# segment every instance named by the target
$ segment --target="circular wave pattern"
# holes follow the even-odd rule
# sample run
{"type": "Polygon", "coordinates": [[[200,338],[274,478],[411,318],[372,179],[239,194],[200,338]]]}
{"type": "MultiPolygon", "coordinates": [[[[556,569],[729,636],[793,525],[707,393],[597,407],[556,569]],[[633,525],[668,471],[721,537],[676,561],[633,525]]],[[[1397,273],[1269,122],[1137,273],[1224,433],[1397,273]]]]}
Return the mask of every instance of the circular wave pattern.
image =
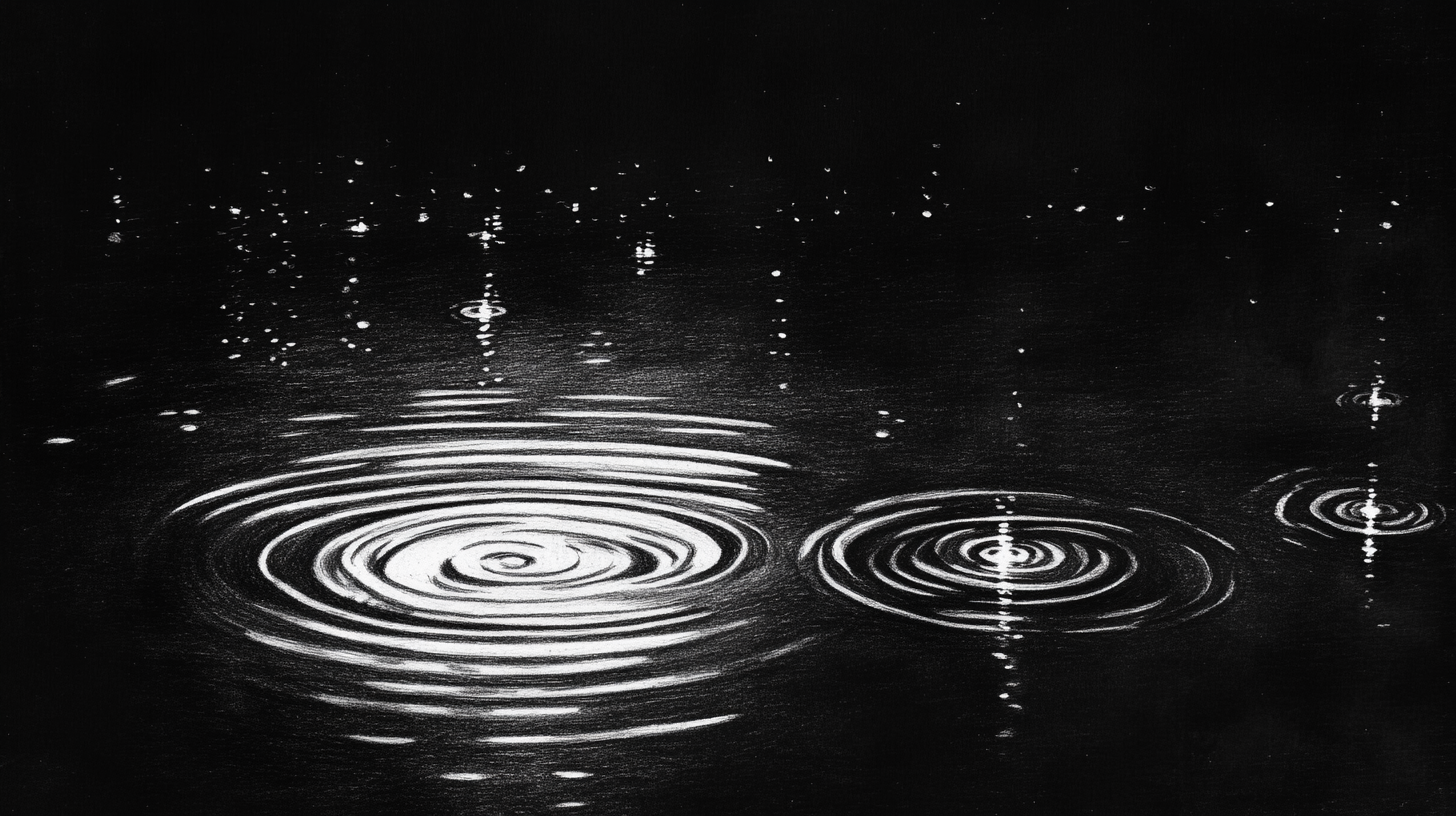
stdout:
{"type": "Polygon", "coordinates": [[[451,313],[458,318],[472,323],[487,322],[506,313],[506,309],[485,298],[459,303],[451,308],[451,313]]]}
{"type": "Polygon", "coordinates": [[[336,705],[387,713],[486,720],[497,726],[485,742],[573,742],[661,733],[720,722],[735,715],[690,718],[668,705],[640,724],[636,719],[655,707],[644,698],[690,698],[702,681],[776,657],[790,649],[759,625],[758,612],[775,582],[770,544],[761,529],[744,519],[759,508],[727,493],[753,489],[741,482],[783,462],[722,450],[586,440],[480,438],[361,448],[299,459],[294,470],[226,487],[186,503],[173,514],[180,533],[205,543],[202,580],[207,608],[256,642],[337,670],[309,672],[311,696],[336,705]]]}
{"type": "Polygon", "coordinates": [[[1429,530],[1445,522],[1446,512],[1442,505],[1416,496],[1399,484],[1361,482],[1355,479],[1335,476],[1317,476],[1296,481],[1280,498],[1275,506],[1275,516],[1286,526],[1308,530],[1323,536],[1356,535],[1365,537],[1413,534],[1429,530]]]}
{"type": "Polygon", "coordinates": [[[1405,398],[1398,394],[1384,390],[1378,386],[1361,389],[1354,389],[1345,392],[1336,398],[1336,403],[1342,407],[1359,407],[1375,409],[1399,407],[1403,402],[1405,398]]]}
{"type": "Polygon", "coordinates": [[[1139,628],[1182,621],[1219,605],[1233,590],[1231,546],[1178,519],[1152,511],[1117,508],[1058,494],[960,490],[906,495],[862,505],[850,515],[811,534],[799,557],[828,587],[867,607],[942,626],[994,632],[1093,632],[1139,628]]]}

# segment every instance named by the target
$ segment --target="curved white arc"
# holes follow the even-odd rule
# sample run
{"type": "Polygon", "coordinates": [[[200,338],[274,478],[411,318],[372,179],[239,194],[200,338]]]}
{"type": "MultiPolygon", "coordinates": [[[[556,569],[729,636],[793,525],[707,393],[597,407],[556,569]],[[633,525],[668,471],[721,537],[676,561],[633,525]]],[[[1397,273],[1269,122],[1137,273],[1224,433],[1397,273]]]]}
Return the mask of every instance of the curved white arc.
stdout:
{"type": "Polygon", "coordinates": [[[649,690],[704,681],[722,675],[721,671],[705,671],[687,674],[672,674],[625,682],[562,687],[483,688],[471,686],[385,681],[366,681],[365,685],[378,690],[394,693],[472,699],[539,699],[589,697],[649,690]]]}
{"type": "Polygon", "coordinates": [[[289,616],[287,620],[300,627],[345,641],[425,655],[439,655],[469,658],[504,658],[508,659],[582,657],[651,651],[709,638],[743,625],[746,621],[698,630],[693,630],[656,635],[589,641],[552,641],[532,643],[496,643],[485,640],[443,641],[362,632],[304,618],[289,616]]]}
{"type": "Polygon", "coordinates": [[[737,718],[737,713],[695,720],[648,725],[608,731],[562,735],[494,736],[478,738],[479,742],[501,744],[530,745],[535,744],[565,744],[604,741],[666,734],[710,726],[730,721],[737,718]]]}
{"type": "Polygon", "coordinates": [[[506,451],[545,450],[654,456],[665,458],[694,458],[712,461],[726,461],[770,467],[791,468],[788,463],[763,457],[733,452],[710,449],[635,443],[525,439],[482,439],[409,444],[358,449],[306,457],[296,461],[304,463],[358,459],[425,456],[460,451],[506,451]]]}
{"type": "Polygon", "coordinates": [[[667,413],[626,411],[561,410],[551,409],[538,411],[539,415],[545,416],[571,418],[633,419],[716,425],[728,427],[737,427],[769,429],[775,427],[763,422],[710,416],[667,413]]]}
{"type": "Polygon", "coordinates": [[[447,662],[410,658],[387,657],[371,653],[314,645],[250,630],[243,630],[246,637],[277,649],[314,658],[377,670],[386,670],[391,672],[468,677],[514,677],[555,676],[614,671],[647,663],[651,660],[645,656],[607,658],[585,661],[557,662],[541,664],[511,664],[492,661],[488,663],[447,662]]]}
{"type": "Polygon", "coordinates": [[[363,467],[365,463],[352,463],[308,470],[291,472],[274,476],[240,482],[200,495],[178,506],[168,515],[175,515],[191,507],[208,502],[221,497],[267,485],[304,477],[343,470],[363,467]]]}
{"type": "MultiPolygon", "coordinates": [[[[443,493],[452,501],[514,500],[522,494],[501,491],[523,490],[532,491],[528,496],[551,496],[561,501],[573,496],[581,500],[622,495],[633,495],[703,504],[748,512],[762,510],[757,505],[725,497],[625,485],[605,486],[587,483],[545,480],[479,480],[408,486],[335,496],[322,497],[271,507],[250,516],[247,522],[318,508],[357,504],[391,497],[443,493]]],[[[211,512],[208,517],[251,503],[267,500],[261,496],[242,501],[211,512]]],[[[371,480],[400,479],[398,474],[362,478],[371,480]]],[[[459,470],[415,471],[419,474],[457,473],[459,470]]],[[[265,497],[278,498],[284,491],[277,491],[265,497]]],[[[340,486],[346,482],[324,483],[327,487],[340,486]]],[[[400,509],[397,504],[383,509],[400,509]]]]}
{"type": "Polygon", "coordinates": [[[626,471],[637,470],[652,473],[679,474],[692,474],[702,476],[758,476],[757,472],[736,467],[689,460],[603,455],[573,454],[523,454],[490,453],[486,454],[464,454],[399,460],[389,463],[390,467],[405,469],[410,468],[455,467],[490,465],[521,465],[572,470],[588,470],[615,469],[626,471]]]}

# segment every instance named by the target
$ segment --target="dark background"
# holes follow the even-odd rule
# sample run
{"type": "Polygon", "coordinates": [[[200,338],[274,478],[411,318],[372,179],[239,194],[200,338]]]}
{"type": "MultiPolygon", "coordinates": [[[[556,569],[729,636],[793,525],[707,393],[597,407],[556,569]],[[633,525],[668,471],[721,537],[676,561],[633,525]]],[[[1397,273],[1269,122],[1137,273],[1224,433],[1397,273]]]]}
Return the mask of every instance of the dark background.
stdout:
{"type": "MultiPolygon", "coordinates": [[[[855,501],[975,479],[1094,491],[1208,522],[1236,542],[1276,540],[1250,487],[1294,467],[1348,467],[1373,456],[1450,504],[1452,391],[1451,30],[1438,3],[1267,3],[921,5],[635,4],[318,5],[270,14],[240,3],[161,11],[77,3],[11,4],[3,11],[4,384],[7,557],[8,798],[14,813],[537,812],[526,805],[461,802],[374,762],[318,754],[303,725],[256,722],[292,709],[215,679],[213,662],[160,662],[140,621],[169,613],[129,579],[148,522],[251,453],[246,420],[278,403],[329,409],[325,385],[348,383],[356,401],[388,392],[403,374],[322,366],[291,384],[222,370],[210,345],[224,256],[210,221],[128,229],[125,258],[104,244],[116,178],[156,224],[187,206],[249,196],[259,168],[360,156],[391,171],[368,182],[379,193],[502,183],[506,208],[538,206],[510,171],[525,162],[537,187],[583,188],[640,161],[650,190],[716,189],[684,207],[679,245],[722,267],[795,265],[801,394],[769,408],[748,385],[763,365],[714,358],[759,307],[733,300],[714,313],[674,289],[616,311],[662,342],[711,323],[694,350],[729,372],[702,400],[779,413],[821,486],[798,487],[780,533],[789,539],[855,501]],[[1375,441],[1333,401],[1351,383],[1368,383],[1375,310],[1392,315],[1383,360],[1394,391],[1416,397],[1375,441]],[[237,413],[230,439],[203,454],[132,420],[184,397],[237,413]],[[774,211],[839,194],[851,223],[748,229],[774,211]],[[1042,396],[1022,437],[999,431],[990,393],[1016,382],[1042,396]],[[868,414],[883,405],[926,421],[904,448],[867,448],[868,414]],[[141,369],[168,388],[117,406],[95,383],[141,369]],[[58,460],[46,437],[89,434],[113,441],[58,460]],[[926,223],[913,218],[927,184],[954,207],[926,223]],[[980,350],[1006,335],[1037,346],[1028,359],[980,350]],[[1096,202],[1101,227],[1060,219],[1078,201],[1096,202]],[[1107,212],[1133,214],[1116,233],[1107,212]]],[[[963,699],[986,651],[958,637],[854,617],[858,638],[759,694],[774,723],[707,738],[675,766],[672,749],[621,748],[621,766],[657,767],[596,812],[1438,814],[1453,808],[1452,575],[1449,527],[1380,590],[1397,634],[1371,629],[1348,602],[1359,582],[1337,567],[1259,558],[1247,602],[1194,634],[1030,645],[1042,712],[1017,750],[966,737],[991,707],[963,699]]],[[[568,263],[609,244],[546,227],[514,239],[522,344],[592,313],[593,272],[568,263]]],[[[438,246],[381,236],[371,269],[402,268],[389,293],[412,316],[409,288],[440,285],[409,259],[436,257],[438,246]]],[[[340,194],[299,174],[296,194],[325,207],[340,194]]],[[[691,381],[699,363],[684,351],[652,362],[691,381]]]]}

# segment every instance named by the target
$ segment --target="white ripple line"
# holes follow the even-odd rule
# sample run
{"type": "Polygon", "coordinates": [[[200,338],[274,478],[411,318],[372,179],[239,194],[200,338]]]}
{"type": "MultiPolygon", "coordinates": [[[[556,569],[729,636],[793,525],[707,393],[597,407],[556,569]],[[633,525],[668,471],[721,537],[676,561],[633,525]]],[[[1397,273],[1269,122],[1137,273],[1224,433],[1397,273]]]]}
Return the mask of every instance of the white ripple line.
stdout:
{"type": "Polygon", "coordinates": [[[324,693],[310,695],[323,702],[346,707],[388,711],[416,715],[427,715],[469,718],[510,719],[516,718],[563,716],[580,713],[580,707],[528,707],[483,709],[415,703],[402,703],[368,700],[324,693]]]}
{"type": "Polygon", "coordinates": [[[498,744],[562,744],[603,741],[671,733],[704,727],[730,721],[737,718],[737,714],[720,716],[681,722],[649,725],[608,731],[563,735],[494,736],[479,738],[479,742],[498,744]]]}
{"type": "Polygon", "coordinates": [[[539,414],[545,416],[579,418],[630,419],[673,421],[735,427],[764,428],[773,428],[771,424],[755,421],[707,416],[649,412],[625,411],[549,410],[541,410],[539,414]]]}
{"type": "Polygon", "coordinates": [[[721,671],[704,671],[687,674],[665,675],[638,680],[604,684],[558,688],[511,688],[485,689],[469,686],[391,681],[366,681],[364,685],[386,692],[472,699],[538,699],[582,697],[647,690],[704,681],[721,675],[721,671]]]}
{"type": "MultiPolygon", "coordinates": [[[[414,485],[318,498],[270,508],[250,517],[244,523],[298,511],[404,495],[461,492],[460,499],[513,498],[519,494],[503,493],[473,494],[470,491],[487,490],[563,491],[557,497],[579,491],[581,498],[627,494],[705,504],[747,512],[761,511],[762,507],[735,499],[705,494],[627,485],[600,485],[592,483],[549,480],[473,480],[434,484],[414,485]]],[[[399,473],[319,483],[253,495],[213,511],[204,518],[209,518],[246,505],[304,491],[401,478],[399,473]]],[[[413,471],[410,475],[439,475],[462,472],[455,469],[432,471],[413,471]]]]}
{"type": "Polygon", "coordinates": [[[715,488],[759,492],[758,488],[742,483],[710,479],[658,474],[613,471],[609,470],[584,470],[581,475],[594,476],[602,478],[657,482],[690,485],[707,488],[715,488]]]}
{"type": "Polygon", "coordinates": [[[450,399],[436,399],[424,400],[408,403],[409,407],[431,408],[436,407],[459,407],[475,405],[493,405],[520,402],[521,398],[454,398],[450,399]]]}
{"type": "MultiPolygon", "coordinates": [[[[316,482],[253,494],[210,511],[202,519],[209,520],[233,510],[284,496],[310,492],[327,488],[381,482],[398,481],[401,477],[399,473],[388,473],[322,482],[316,482]]],[[[441,469],[429,471],[418,471],[411,474],[418,476],[433,476],[466,473],[471,472],[455,469],[441,469]]]]}
{"type": "Polygon", "coordinates": [[[604,394],[587,394],[585,395],[568,395],[556,397],[557,399],[570,400],[597,401],[649,401],[664,400],[668,397],[660,396],[642,396],[626,395],[604,394]]]}
{"type": "Polygon", "coordinates": [[[309,463],[359,458],[386,458],[400,456],[414,456],[455,451],[505,451],[538,450],[596,451],[605,453],[638,454],[666,457],[677,456],[715,461],[727,461],[783,468],[791,468],[788,463],[759,456],[709,449],[634,443],[525,439],[493,439],[489,440],[466,440],[408,444],[359,449],[300,458],[299,463],[309,463]]]}
{"type": "Polygon", "coordinates": [[[240,482],[197,496],[174,509],[170,514],[176,514],[190,507],[207,502],[220,497],[266,485],[297,478],[348,469],[363,467],[364,463],[352,463],[283,474],[240,482]]]}
{"type": "Polygon", "coordinates": [[[392,432],[426,430],[462,430],[496,428],[510,428],[514,429],[527,428],[553,427],[560,426],[566,423],[521,421],[481,421],[477,422],[461,421],[446,421],[387,426],[380,426],[357,429],[361,432],[392,432]]]}
{"type": "Polygon", "coordinates": [[[464,454],[460,455],[405,459],[391,463],[393,468],[431,468],[445,466],[464,466],[502,464],[514,464],[575,470],[597,470],[613,468],[625,471],[635,470],[653,473],[688,474],[699,476],[758,476],[757,472],[741,468],[686,460],[599,455],[543,454],[464,454]]]}
{"type": "Polygon", "coordinates": [[[315,645],[244,629],[244,636],[277,649],[314,658],[374,669],[407,673],[478,677],[554,676],[612,671],[650,662],[647,656],[603,658],[594,660],[538,664],[468,663],[385,657],[371,653],[315,645]]]}
{"type": "Polygon", "coordinates": [[[513,389],[428,389],[415,392],[414,396],[419,398],[438,397],[449,397],[462,396],[466,397],[518,393],[513,389]]]}

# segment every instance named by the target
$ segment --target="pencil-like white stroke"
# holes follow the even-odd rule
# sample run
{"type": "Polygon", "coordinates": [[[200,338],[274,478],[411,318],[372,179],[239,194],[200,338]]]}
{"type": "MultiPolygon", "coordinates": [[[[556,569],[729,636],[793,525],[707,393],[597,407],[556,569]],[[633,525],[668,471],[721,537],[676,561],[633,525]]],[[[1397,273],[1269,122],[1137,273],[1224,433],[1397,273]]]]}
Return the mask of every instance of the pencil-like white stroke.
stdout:
{"type": "Polygon", "coordinates": [[[714,425],[733,427],[756,428],[768,429],[774,427],[767,423],[747,420],[707,416],[649,412],[623,411],[551,410],[541,410],[539,414],[545,416],[572,418],[607,419],[633,419],[714,425]]]}
{"type": "Polygon", "coordinates": [[[737,718],[737,714],[726,715],[681,722],[655,724],[615,730],[585,733],[558,735],[493,736],[480,738],[479,742],[498,744],[530,745],[535,744],[563,744],[596,742],[667,734],[700,728],[727,722],[737,718]]]}

